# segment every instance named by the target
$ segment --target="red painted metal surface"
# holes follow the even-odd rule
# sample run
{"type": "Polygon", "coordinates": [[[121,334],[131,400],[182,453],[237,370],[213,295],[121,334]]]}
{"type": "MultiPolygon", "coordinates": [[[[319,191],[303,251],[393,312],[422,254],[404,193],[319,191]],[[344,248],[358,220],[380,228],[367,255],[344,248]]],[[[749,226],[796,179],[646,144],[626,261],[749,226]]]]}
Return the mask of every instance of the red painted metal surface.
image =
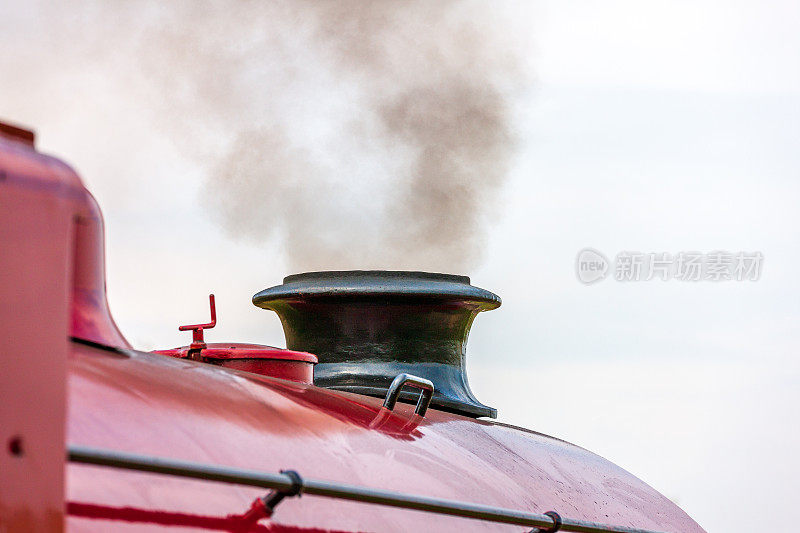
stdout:
{"type": "Polygon", "coordinates": [[[200,349],[195,357],[191,356],[197,349],[194,342],[189,346],[164,350],[157,350],[152,353],[183,359],[193,358],[197,360],[227,368],[309,384],[313,383],[313,368],[318,359],[312,354],[282,349],[263,345],[239,343],[204,343],[205,348],[200,349]]]}
{"type": "Polygon", "coordinates": [[[105,273],[104,230],[102,215],[95,199],[87,191],[79,198],[74,220],[74,257],[71,305],[71,336],[109,345],[130,348],[128,342],[121,334],[110,313],[107,301],[105,273]]]}
{"type": "Polygon", "coordinates": [[[668,499],[617,466],[575,445],[530,431],[430,409],[424,418],[414,415],[412,405],[398,404],[392,412],[382,407],[380,399],[317,388],[304,380],[290,381],[220,366],[258,360],[312,367],[311,356],[256,345],[214,344],[203,348],[220,363],[214,365],[179,357],[175,357],[131,351],[108,313],[105,288],[102,220],[97,205],[68,166],[32,150],[32,138],[0,127],[0,236],[6,253],[0,255],[0,351],[5,363],[0,379],[4,396],[14,401],[0,402],[0,433],[4,445],[0,462],[0,527],[14,531],[59,531],[64,524],[72,531],[202,530],[300,532],[329,531],[520,531],[524,528],[308,496],[284,500],[270,520],[253,521],[259,511],[250,506],[264,492],[240,486],[64,463],[65,434],[69,443],[272,472],[292,468],[314,478],[537,512],[555,510],[571,518],[682,533],[702,532],[701,528],[668,499]]]}
{"type": "Polygon", "coordinates": [[[6,140],[24,144],[32,148],[35,146],[35,133],[32,131],[21,127],[6,123],[0,122],[0,137],[6,140]]]}
{"type": "MultiPolygon", "coordinates": [[[[275,472],[294,468],[307,476],[386,489],[543,512],[553,509],[575,518],[682,533],[702,531],[683,511],[644,483],[604,459],[566,442],[528,431],[433,410],[412,425],[413,406],[400,403],[381,426],[370,427],[376,418],[386,416],[379,400],[152,354],[117,354],[77,344],[70,359],[70,408],[68,438],[71,443],[275,472]]],[[[221,484],[72,465],[68,469],[68,497],[72,503],[177,513],[183,516],[226,516],[245,512],[260,491],[221,484]]],[[[473,521],[304,496],[281,503],[272,522],[292,527],[366,531],[521,530],[473,521]]],[[[82,530],[104,530],[115,522],[102,517],[70,516],[70,527],[82,530]]]]}
{"type": "Polygon", "coordinates": [[[0,436],[2,440],[0,498],[0,529],[12,531],[60,531],[63,525],[66,386],[66,363],[69,337],[74,336],[105,344],[128,347],[108,311],[105,288],[103,224],[99,208],[74,171],[61,161],[34,151],[34,133],[18,127],[0,123],[0,240],[3,250],[0,256],[0,354],[5,360],[0,385],[4,401],[0,402],[0,436]]]}
{"type": "Polygon", "coordinates": [[[68,349],[70,270],[72,250],[72,219],[83,188],[74,172],[56,160],[39,154],[32,149],[33,134],[18,135],[13,127],[3,126],[0,130],[0,301],[0,355],[3,361],[0,385],[0,531],[60,531],[63,520],[64,467],[64,438],[66,387],[66,362],[68,349]]]}

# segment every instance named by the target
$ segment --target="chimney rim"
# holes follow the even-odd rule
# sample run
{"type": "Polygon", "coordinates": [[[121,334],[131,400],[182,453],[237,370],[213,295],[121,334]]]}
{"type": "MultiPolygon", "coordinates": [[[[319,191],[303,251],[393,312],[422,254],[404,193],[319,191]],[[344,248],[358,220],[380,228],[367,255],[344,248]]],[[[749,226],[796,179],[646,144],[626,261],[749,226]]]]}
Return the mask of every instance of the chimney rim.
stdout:
{"type": "Polygon", "coordinates": [[[285,277],[282,284],[262,290],[253,296],[254,305],[266,309],[271,309],[271,302],[290,299],[345,298],[363,297],[367,298],[386,297],[396,299],[427,299],[439,301],[449,301],[475,304],[482,310],[491,310],[500,306],[502,302],[499,296],[487,290],[471,285],[469,276],[417,271],[375,270],[349,270],[347,271],[322,271],[293,274],[285,277]]]}

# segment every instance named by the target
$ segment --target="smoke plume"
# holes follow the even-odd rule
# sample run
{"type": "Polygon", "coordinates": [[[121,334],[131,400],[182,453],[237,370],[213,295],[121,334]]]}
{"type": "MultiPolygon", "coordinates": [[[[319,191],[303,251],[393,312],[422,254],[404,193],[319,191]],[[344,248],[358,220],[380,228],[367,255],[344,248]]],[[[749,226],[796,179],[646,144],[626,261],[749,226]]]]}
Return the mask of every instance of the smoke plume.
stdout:
{"type": "Polygon", "coordinates": [[[265,246],[280,246],[291,271],[351,268],[384,268],[466,272],[480,261],[487,229],[514,154],[514,104],[529,78],[519,54],[521,33],[508,13],[491,3],[467,1],[343,1],[271,2],[87,2],[58,12],[54,6],[32,8],[33,18],[49,30],[45,39],[65,63],[124,79],[131,98],[152,116],[153,127],[171,140],[183,156],[197,162],[204,173],[201,201],[229,235],[265,246]]]}

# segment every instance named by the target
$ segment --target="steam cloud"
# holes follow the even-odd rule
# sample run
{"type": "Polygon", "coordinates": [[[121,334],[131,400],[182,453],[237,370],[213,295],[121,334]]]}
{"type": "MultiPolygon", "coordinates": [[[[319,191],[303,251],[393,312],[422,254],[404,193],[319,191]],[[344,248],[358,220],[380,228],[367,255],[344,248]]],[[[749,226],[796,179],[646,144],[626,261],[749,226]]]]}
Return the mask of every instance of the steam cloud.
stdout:
{"type": "Polygon", "coordinates": [[[124,77],[143,109],[151,110],[154,126],[174,141],[184,156],[200,163],[207,175],[201,199],[231,236],[265,245],[281,245],[291,271],[354,268],[389,268],[465,272],[480,262],[488,223],[512,160],[515,142],[513,116],[516,95],[526,86],[528,75],[518,54],[520,33],[507,13],[492,3],[465,1],[345,1],[271,2],[90,2],[57,12],[53,6],[35,8],[35,21],[52,30],[46,36],[66,60],[124,77]]]}

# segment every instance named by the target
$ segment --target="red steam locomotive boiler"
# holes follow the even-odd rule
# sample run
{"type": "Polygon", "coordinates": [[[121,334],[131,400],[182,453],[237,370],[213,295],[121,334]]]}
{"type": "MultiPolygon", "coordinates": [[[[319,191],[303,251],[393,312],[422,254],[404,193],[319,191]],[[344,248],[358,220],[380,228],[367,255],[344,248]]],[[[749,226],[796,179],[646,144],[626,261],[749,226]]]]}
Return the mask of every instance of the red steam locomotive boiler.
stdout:
{"type": "Polygon", "coordinates": [[[417,272],[353,271],[298,274],[254,295],[253,304],[280,315],[288,349],[230,342],[206,343],[206,331],[216,323],[213,295],[210,323],[180,327],[194,335],[188,346],[148,353],[134,350],[119,331],[108,310],[105,290],[103,224],[98,205],[69,165],[35,150],[33,132],[4,124],[0,126],[0,351],[2,355],[0,418],[0,531],[129,531],[152,530],[310,532],[333,531],[446,531],[701,532],[701,528],[671,501],[623,469],[576,445],[532,431],[495,422],[496,410],[479,402],[468,385],[464,365],[466,337],[477,314],[500,306],[497,295],[471,285],[467,277],[417,272]]]}

